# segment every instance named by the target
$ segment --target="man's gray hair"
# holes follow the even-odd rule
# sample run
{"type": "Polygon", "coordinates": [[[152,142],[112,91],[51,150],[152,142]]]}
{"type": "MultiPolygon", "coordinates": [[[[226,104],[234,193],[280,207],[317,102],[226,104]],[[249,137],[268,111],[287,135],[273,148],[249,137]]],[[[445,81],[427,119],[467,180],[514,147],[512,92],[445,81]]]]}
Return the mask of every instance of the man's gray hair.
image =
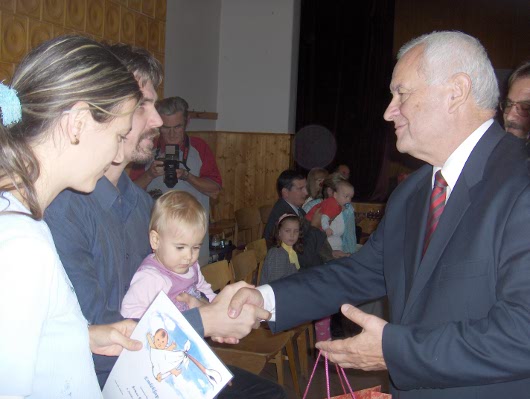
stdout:
{"type": "Polygon", "coordinates": [[[158,112],[163,115],[172,115],[178,112],[182,112],[185,119],[187,119],[188,115],[188,110],[189,106],[186,100],[180,97],[177,96],[173,97],[169,97],[158,101],[155,105],[158,112]]]}
{"type": "Polygon", "coordinates": [[[423,35],[410,41],[401,47],[398,53],[398,60],[410,50],[419,45],[423,46],[423,56],[420,65],[420,70],[427,79],[428,84],[442,84],[457,73],[465,73],[470,77],[472,84],[472,95],[479,108],[486,109],[494,109],[498,106],[499,92],[497,80],[491,63],[484,48],[476,38],[458,31],[440,31],[423,35]]]}

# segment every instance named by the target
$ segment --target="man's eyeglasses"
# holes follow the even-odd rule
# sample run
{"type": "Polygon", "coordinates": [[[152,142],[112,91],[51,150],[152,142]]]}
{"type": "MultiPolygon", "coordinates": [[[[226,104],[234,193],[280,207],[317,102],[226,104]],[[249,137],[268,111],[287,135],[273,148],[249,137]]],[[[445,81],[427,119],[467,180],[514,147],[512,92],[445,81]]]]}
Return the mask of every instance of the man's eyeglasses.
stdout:
{"type": "Polygon", "coordinates": [[[182,124],[180,124],[173,126],[169,126],[163,125],[159,127],[160,132],[164,134],[167,134],[171,132],[175,132],[182,129],[185,129],[186,126],[182,124]]]}
{"type": "Polygon", "coordinates": [[[509,113],[512,107],[515,106],[516,111],[519,116],[524,117],[528,117],[530,114],[530,101],[524,101],[514,102],[509,100],[505,100],[500,103],[500,108],[505,114],[509,113]]]}

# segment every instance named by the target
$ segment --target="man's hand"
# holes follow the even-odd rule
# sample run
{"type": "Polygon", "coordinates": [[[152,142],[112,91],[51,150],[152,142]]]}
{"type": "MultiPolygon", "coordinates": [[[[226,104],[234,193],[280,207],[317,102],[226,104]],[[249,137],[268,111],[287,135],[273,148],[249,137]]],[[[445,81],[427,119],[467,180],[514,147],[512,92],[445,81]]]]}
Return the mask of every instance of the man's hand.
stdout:
{"type": "MultiPolygon", "coordinates": [[[[230,318],[238,318],[245,304],[256,306],[263,309],[264,304],[264,300],[262,295],[260,291],[255,289],[253,286],[248,286],[248,288],[242,288],[235,293],[230,302],[228,314],[230,318]]],[[[267,317],[263,317],[264,320],[268,320],[271,316],[269,312],[265,312],[269,315],[267,317]]]]}
{"type": "Polygon", "coordinates": [[[160,160],[154,160],[147,171],[146,172],[148,176],[149,176],[151,180],[155,179],[156,177],[164,175],[164,161],[160,160]]]}
{"type": "Polygon", "coordinates": [[[119,322],[105,325],[89,325],[90,350],[95,354],[110,356],[118,356],[121,352],[123,348],[133,351],[139,351],[142,347],[142,342],[135,340],[129,338],[137,324],[135,321],[127,319],[119,322]]]}
{"type": "Polygon", "coordinates": [[[257,328],[262,320],[270,318],[271,314],[262,308],[263,299],[259,304],[251,301],[241,304],[238,303],[236,312],[230,312],[235,317],[229,316],[229,306],[232,306],[232,299],[240,289],[249,289],[254,287],[241,281],[227,286],[222,290],[210,304],[199,308],[203,323],[205,335],[210,337],[217,342],[234,344],[239,342],[239,339],[245,337],[253,328],[257,328]]]}
{"type": "Polygon", "coordinates": [[[362,327],[363,331],[358,335],[348,339],[331,341],[325,341],[317,343],[316,347],[326,354],[329,360],[344,368],[348,368],[361,369],[366,371],[381,370],[387,369],[382,350],[382,342],[383,330],[387,322],[375,316],[367,314],[356,308],[350,305],[346,304],[341,307],[342,313],[349,319],[362,327]]]}

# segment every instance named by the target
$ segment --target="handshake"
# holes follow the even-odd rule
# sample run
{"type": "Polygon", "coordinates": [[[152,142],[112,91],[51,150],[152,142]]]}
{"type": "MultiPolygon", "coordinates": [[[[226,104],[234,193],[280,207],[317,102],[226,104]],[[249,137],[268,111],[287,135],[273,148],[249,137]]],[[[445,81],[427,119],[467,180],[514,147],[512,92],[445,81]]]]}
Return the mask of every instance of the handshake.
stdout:
{"type": "Polygon", "coordinates": [[[263,308],[264,304],[264,300],[261,292],[245,282],[241,281],[233,284],[227,285],[216,297],[211,303],[206,303],[196,300],[187,294],[180,294],[190,298],[181,298],[188,302],[189,308],[198,307],[203,323],[205,337],[210,337],[215,341],[220,343],[237,344],[240,339],[248,335],[251,330],[259,327],[261,321],[270,319],[271,314],[263,308]]]}

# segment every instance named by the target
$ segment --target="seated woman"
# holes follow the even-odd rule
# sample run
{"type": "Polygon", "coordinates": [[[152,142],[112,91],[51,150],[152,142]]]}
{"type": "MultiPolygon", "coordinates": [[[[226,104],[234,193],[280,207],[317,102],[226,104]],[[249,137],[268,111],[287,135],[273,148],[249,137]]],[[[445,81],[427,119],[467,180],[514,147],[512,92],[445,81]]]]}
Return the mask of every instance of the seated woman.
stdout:
{"type": "Polygon", "coordinates": [[[132,126],[132,117],[141,97],[141,91],[135,78],[112,53],[100,44],[84,36],[63,36],[44,43],[33,49],[18,65],[9,87],[0,83],[0,105],[2,117],[0,124],[0,301],[0,318],[3,324],[0,334],[0,395],[7,395],[11,398],[27,397],[50,398],[100,398],[101,394],[90,351],[103,355],[117,355],[123,347],[139,350],[142,343],[128,339],[136,323],[128,320],[104,326],[89,325],[82,313],[75,292],[59,258],[48,226],[42,219],[45,209],[62,190],[70,188],[83,192],[91,192],[110,164],[123,162],[123,143],[132,126]]]}
{"type": "Polygon", "coordinates": [[[307,178],[307,183],[308,197],[304,203],[302,207],[305,212],[308,213],[312,207],[322,201],[323,197],[323,191],[322,189],[324,180],[329,174],[328,170],[321,168],[312,168],[309,172],[307,178]]]}

